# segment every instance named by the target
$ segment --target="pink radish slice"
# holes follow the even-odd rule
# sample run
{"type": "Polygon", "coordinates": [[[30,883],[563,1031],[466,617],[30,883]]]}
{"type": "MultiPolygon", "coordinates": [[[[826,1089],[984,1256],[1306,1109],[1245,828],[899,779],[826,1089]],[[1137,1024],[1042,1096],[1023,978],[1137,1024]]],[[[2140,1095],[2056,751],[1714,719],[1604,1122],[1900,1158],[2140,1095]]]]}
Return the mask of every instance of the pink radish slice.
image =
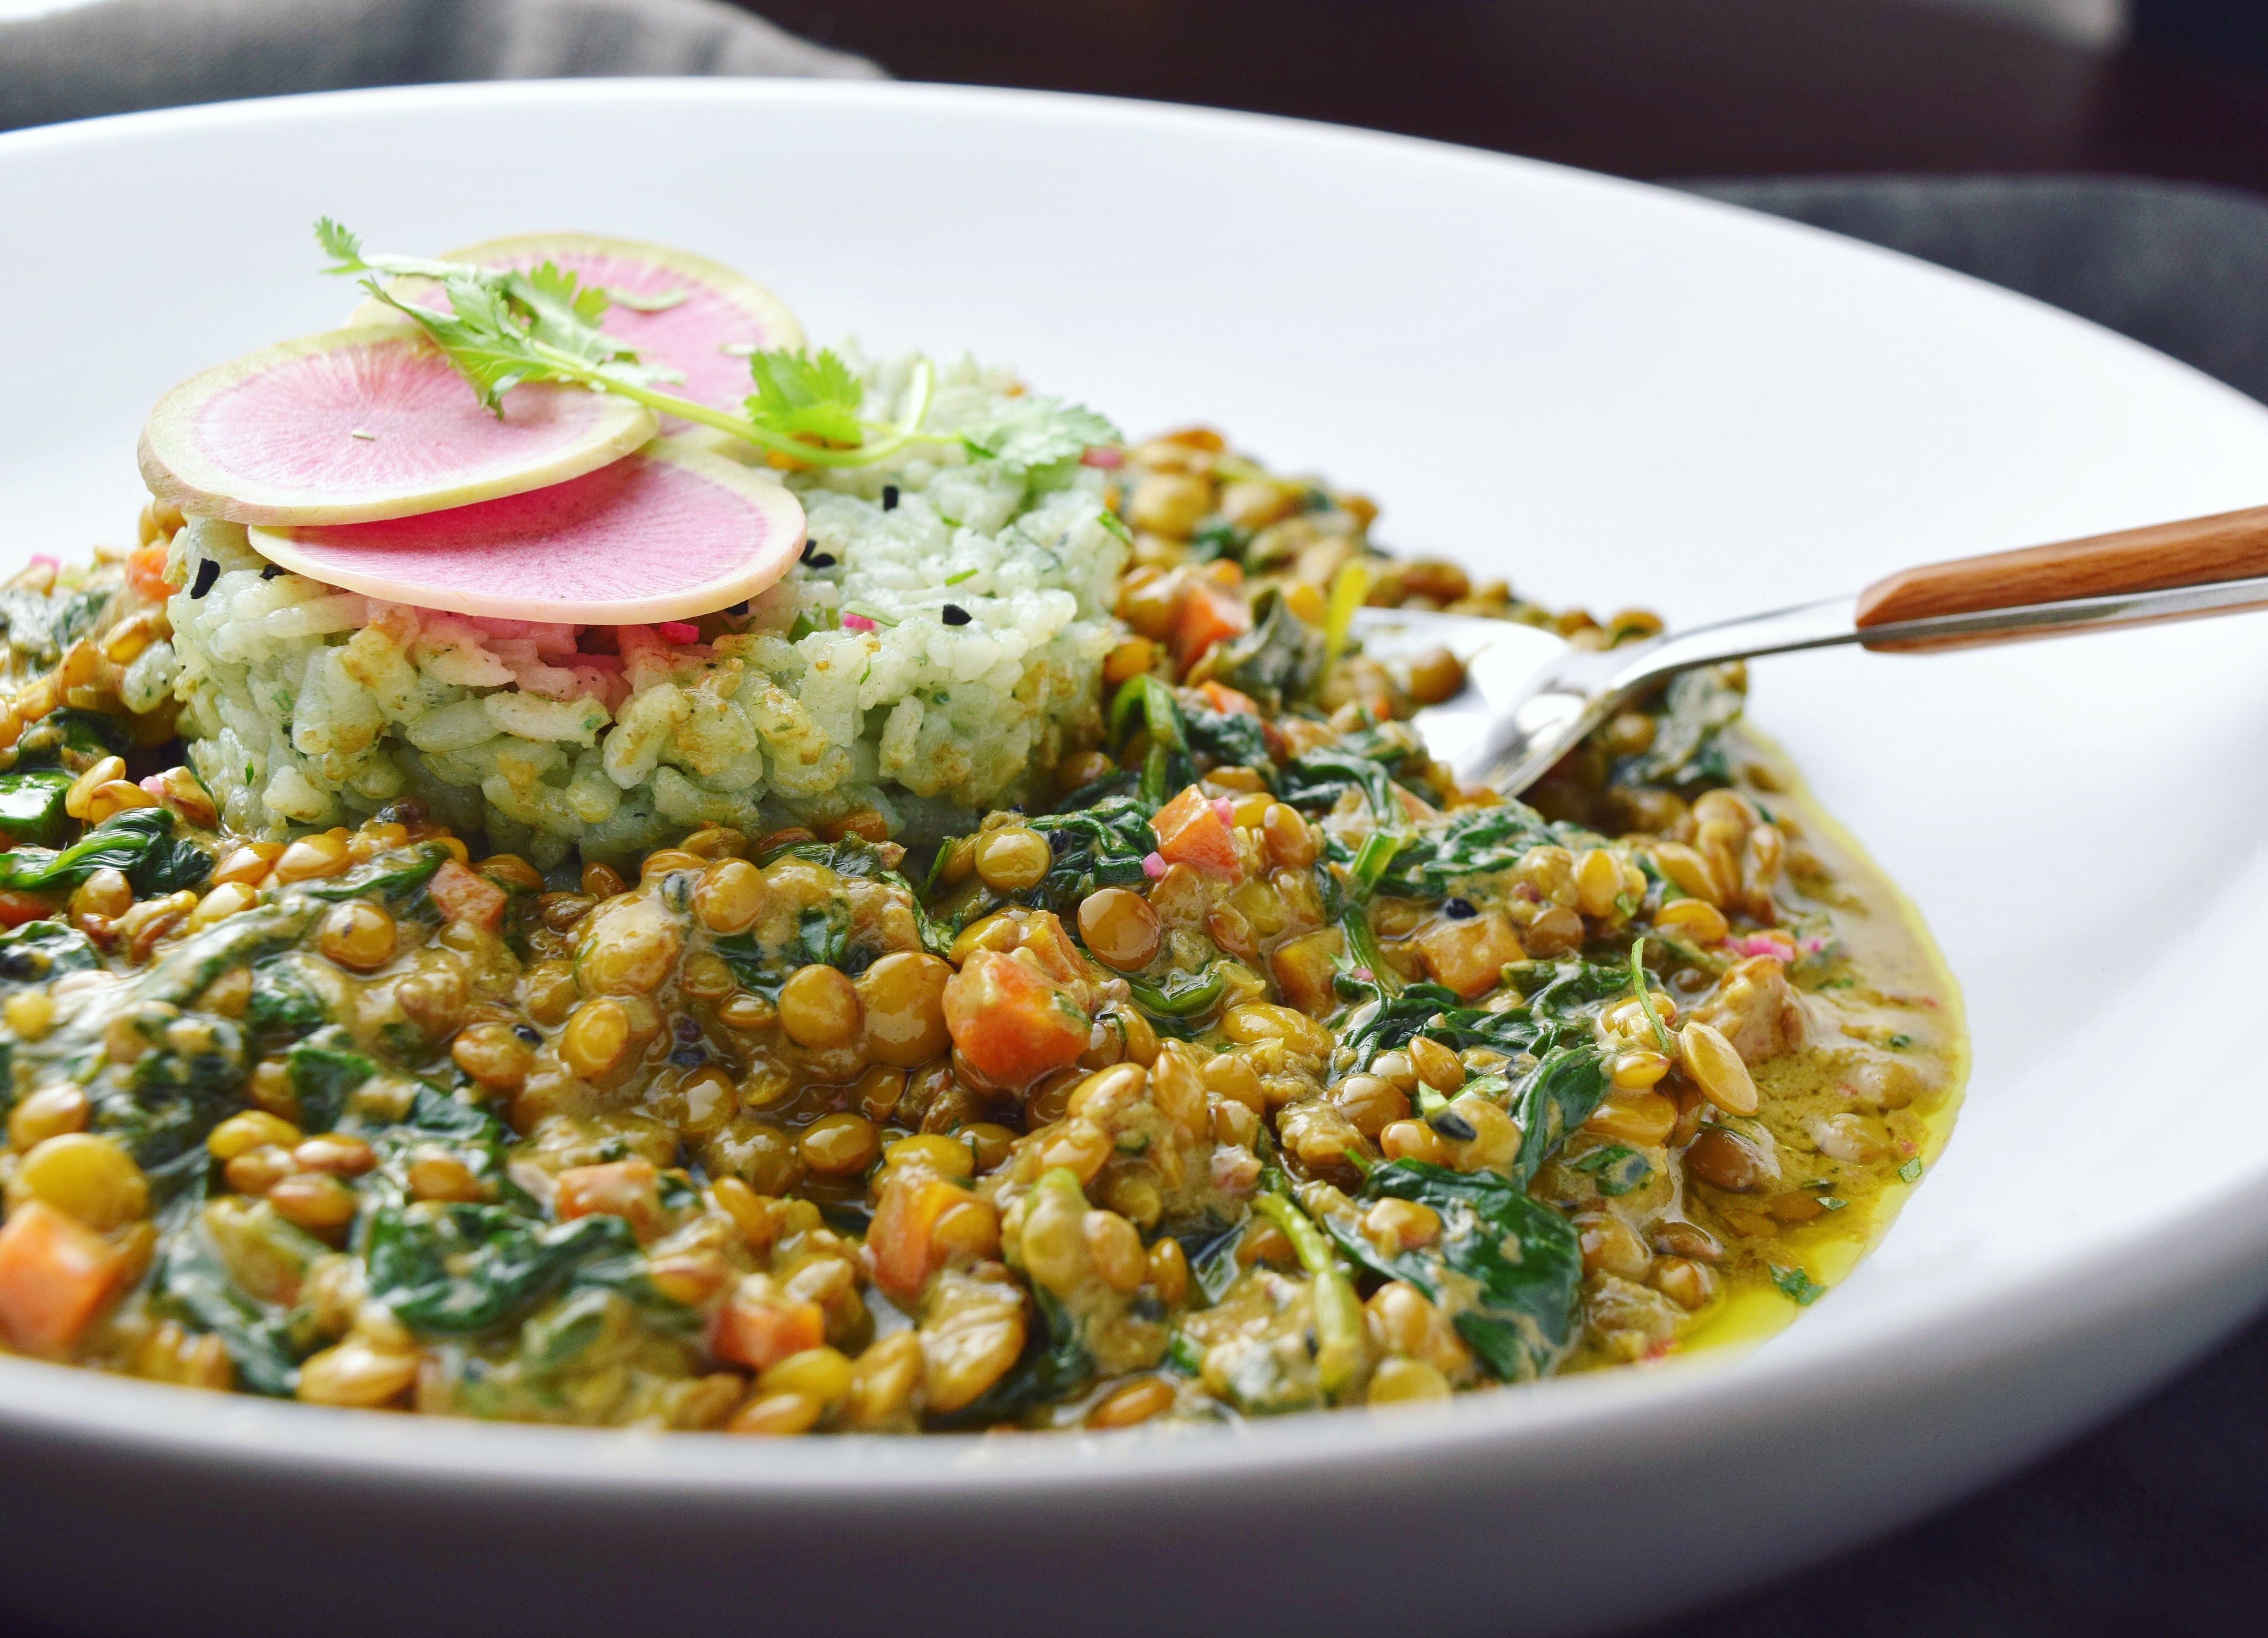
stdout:
{"type": "MultiPolygon", "coordinates": [[[[497,239],[450,252],[440,259],[488,268],[529,268],[549,260],[587,283],[655,298],[681,293],[685,299],[661,311],[648,313],[616,302],[603,316],[600,329],[638,349],[642,361],[682,371],[685,382],[665,389],[711,406],[737,410],[752,390],[746,351],[803,347],[803,332],[791,312],[768,290],[724,265],[674,248],[589,234],[541,232],[497,239]]],[[[405,278],[389,287],[399,300],[438,308],[446,304],[438,287],[429,281],[405,278]]],[[[394,311],[374,299],[364,302],[349,322],[378,321],[394,311]]],[[[675,431],[688,423],[666,417],[664,430],[675,431]]]]}
{"type": "Polygon", "coordinates": [[[560,385],[522,386],[504,394],[501,417],[487,410],[444,356],[416,331],[384,325],[331,332],[270,347],[202,373],[166,393],[145,422],[139,453],[142,473],[152,493],[192,514],[261,525],[330,525],[397,518],[456,507],[557,483],[614,461],[651,439],[657,425],[652,412],[624,399],[560,385]]]}
{"type": "Polygon", "coordinates": [[[559,484],[453,510],[349,525],[252,530],[254,547],[284,568],[350,591],[423,608],[498,618],[596,625],[652,624],[714,613],[759,593],[779,580],[799,556],[805,538],[803,509],[784,487],[738,464],[670,439],[658,439],[630,457],[559,484]]]}

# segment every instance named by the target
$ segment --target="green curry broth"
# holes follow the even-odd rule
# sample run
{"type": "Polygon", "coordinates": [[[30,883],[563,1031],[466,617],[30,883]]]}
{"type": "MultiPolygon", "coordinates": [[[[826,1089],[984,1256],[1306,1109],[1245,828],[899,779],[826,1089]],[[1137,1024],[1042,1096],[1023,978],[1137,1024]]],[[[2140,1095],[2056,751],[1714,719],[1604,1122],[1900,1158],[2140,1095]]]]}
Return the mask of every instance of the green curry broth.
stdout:
{"type": "Polygon", "coordinates": [[[1351,599],[1526,620],[1603,648],[1659,630],[1651,615],[1554,613],[1442,562],[1380,556],[1366,502],[1241,460],[1205,433],[1130,450],[1109,499],[1133,546],[1104,693],[1023,800],[909,859],[870,813],[760,837],[712,826],[657,854],[551,870],[475,850],[410,803],[285,844],[216,834],[214,804],[168,747],[173,709],[126,710],[119,675],[166,628],[158,568],[180,518],[146,512],[143,552],[27,571],[6,592],[11,645],[1,758],[0,1002],[10,1145],[0,1156],[0,1333],[16,1352],[205,1388],[472,1416],[788,1435],[1202,1421],[1436,1397],[1762,1335],[1839,1279],[1879,1235],[1950,1128],[1966,1055],[1956,994],[1910,906],[1803,791],[1785,759],[1740,729],[1741,672],[1697,674],[1618,717],[1517,805],[1458,790],[1404,722],[1462,680],[1446,654],[1396,667],[1326,650],[1351,599]]]}
{"type": "Polygon", "coordinates": [[[1826,1287],[1839,1282],[1881,1238],[1950,1135],[1965,1086],[1970,1049],[1958,986],[1927,932],[1919,913],[1839,822],[1819,805],[1785,752],[1745,727],[1736,737],[1742,789],[1775,813],[1805,847],[1786,895],[1793,909],[1823,915],[1834,929],[1832,951],[1796,969],[1819,1029],[1819,1044],[1760,1066],[1757,1080],[1767,1098],[1764,1120],[1791,1164],[1788,1193],[1811,1192],[1845,1204],[1795,1223],[1750,1225],[1724,1295],[1681,1341],[1687,1348],[1758,1342],[1793,1319],[1826,1287]],[[1882,1154],[1872,1160],[1843,1161],[1819,1150],[1814,1123],[1845,1113],[1879,1120],[1882,1154]],[[1896,1066],[1886,1087],[1853,1085],[1852,1069],[1896,1066]]]}

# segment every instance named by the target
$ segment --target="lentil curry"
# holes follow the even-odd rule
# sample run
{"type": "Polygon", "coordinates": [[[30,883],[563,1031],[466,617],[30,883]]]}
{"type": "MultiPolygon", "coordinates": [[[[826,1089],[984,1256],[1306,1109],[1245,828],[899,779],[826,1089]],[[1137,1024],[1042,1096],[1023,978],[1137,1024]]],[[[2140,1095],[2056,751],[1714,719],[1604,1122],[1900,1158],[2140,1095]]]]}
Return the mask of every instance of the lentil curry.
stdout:
{"type": "Polygon", "coordinates": [[[1462,683],[1447,653],[1394,666],[1343,650],[1346,612],[1361,600],[1542,622],[1599,648],[1657,631],[1652,615],[1555,615],[1444,562],[1387,558],[1370,547],[1367,502],[1263,470],[1202,430],[1092,452],[1130,548],[1101,690],[1018,803],[910,855],[874,813],[762,836],[711,826],[659,852],[538,868],[437,826],[415,802],[284,841],[217,834],[214,802],[180,761],[170,703],[136,716],[119,700],[121,670],[168,631],[170,508],[144,511],[142,546],[75,569],[38,562],[0,593],[10,639],[0,789],[0,1091],[7,1100],[0,1333],[16,1353],[158,1380],[342,1407],[772,1435],[1128,1425],[1412,1400],[1638,1361],[1784,1321],[1856,1260],[1944,1138],[1965,1059],[1954,991],[1904,904],[1742,727],[1739,669],[1691,674],[1610,723],[1520,803],[1454,786],[1407,723],[1462,683]]]}

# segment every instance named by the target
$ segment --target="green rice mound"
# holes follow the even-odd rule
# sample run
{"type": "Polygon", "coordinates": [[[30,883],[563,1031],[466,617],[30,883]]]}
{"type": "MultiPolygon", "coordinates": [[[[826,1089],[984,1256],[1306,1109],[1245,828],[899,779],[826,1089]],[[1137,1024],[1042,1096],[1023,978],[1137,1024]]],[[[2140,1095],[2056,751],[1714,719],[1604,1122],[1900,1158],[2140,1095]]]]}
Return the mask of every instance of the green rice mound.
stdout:
{"type": "MultiPolygon", "coordinates": [[[[125,690],[136,710],[177,694],[190,761],[233,830],[259,836],[349,823],[404,797],[422,798],[433,817],[550,867],[578,848],[593,860],[636,855],[712,823],[755,833],[870,809],[913,838],[947,834],[1057,760],[1070,730],[1094,724],[1101,660],[1116,639],[1109,590],[1124,561],[1124,529],[1106,510],[1105,475],[1071,459],[1030,467],[960,443],[924,444],[872,467],[784,475],[807,511],[807,560],[752,604],[743,629],[709,644],[674,645],[651,627],[613,628],[615,655],[599,654],[583,628],[446,614],[364,598],[268,565],[238,525],[195,518],[174,538],[170,567],[186,589],[167,605],[174,635],[136,661],[125,690]],[[192,594],[208,562],[218,569],[200,597],[192,594]]],[[[946,433],[1051,413],[1051,401],[1022,396],[1011,374],[964,361],[941,369],[926,426],[946,433]]],[[[912,379],[912,360],[865,368],[869,415],[890,418],[912,379]]]]}

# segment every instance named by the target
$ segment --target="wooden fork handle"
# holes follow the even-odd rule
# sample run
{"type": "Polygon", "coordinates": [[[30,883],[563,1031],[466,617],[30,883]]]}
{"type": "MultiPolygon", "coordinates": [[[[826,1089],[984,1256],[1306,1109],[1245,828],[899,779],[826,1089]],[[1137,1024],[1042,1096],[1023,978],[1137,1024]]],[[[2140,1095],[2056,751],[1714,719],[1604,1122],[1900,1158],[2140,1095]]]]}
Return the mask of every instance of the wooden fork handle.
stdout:
{"type": "Polygon", "coordinates": [[[2268,507],[2260,507],[2028,548],[1925,565],[1896,572],[1868,586],[1858,599],[1855,624],[1861,629],[1904,621],[2268,576],[2268,507]]]}

